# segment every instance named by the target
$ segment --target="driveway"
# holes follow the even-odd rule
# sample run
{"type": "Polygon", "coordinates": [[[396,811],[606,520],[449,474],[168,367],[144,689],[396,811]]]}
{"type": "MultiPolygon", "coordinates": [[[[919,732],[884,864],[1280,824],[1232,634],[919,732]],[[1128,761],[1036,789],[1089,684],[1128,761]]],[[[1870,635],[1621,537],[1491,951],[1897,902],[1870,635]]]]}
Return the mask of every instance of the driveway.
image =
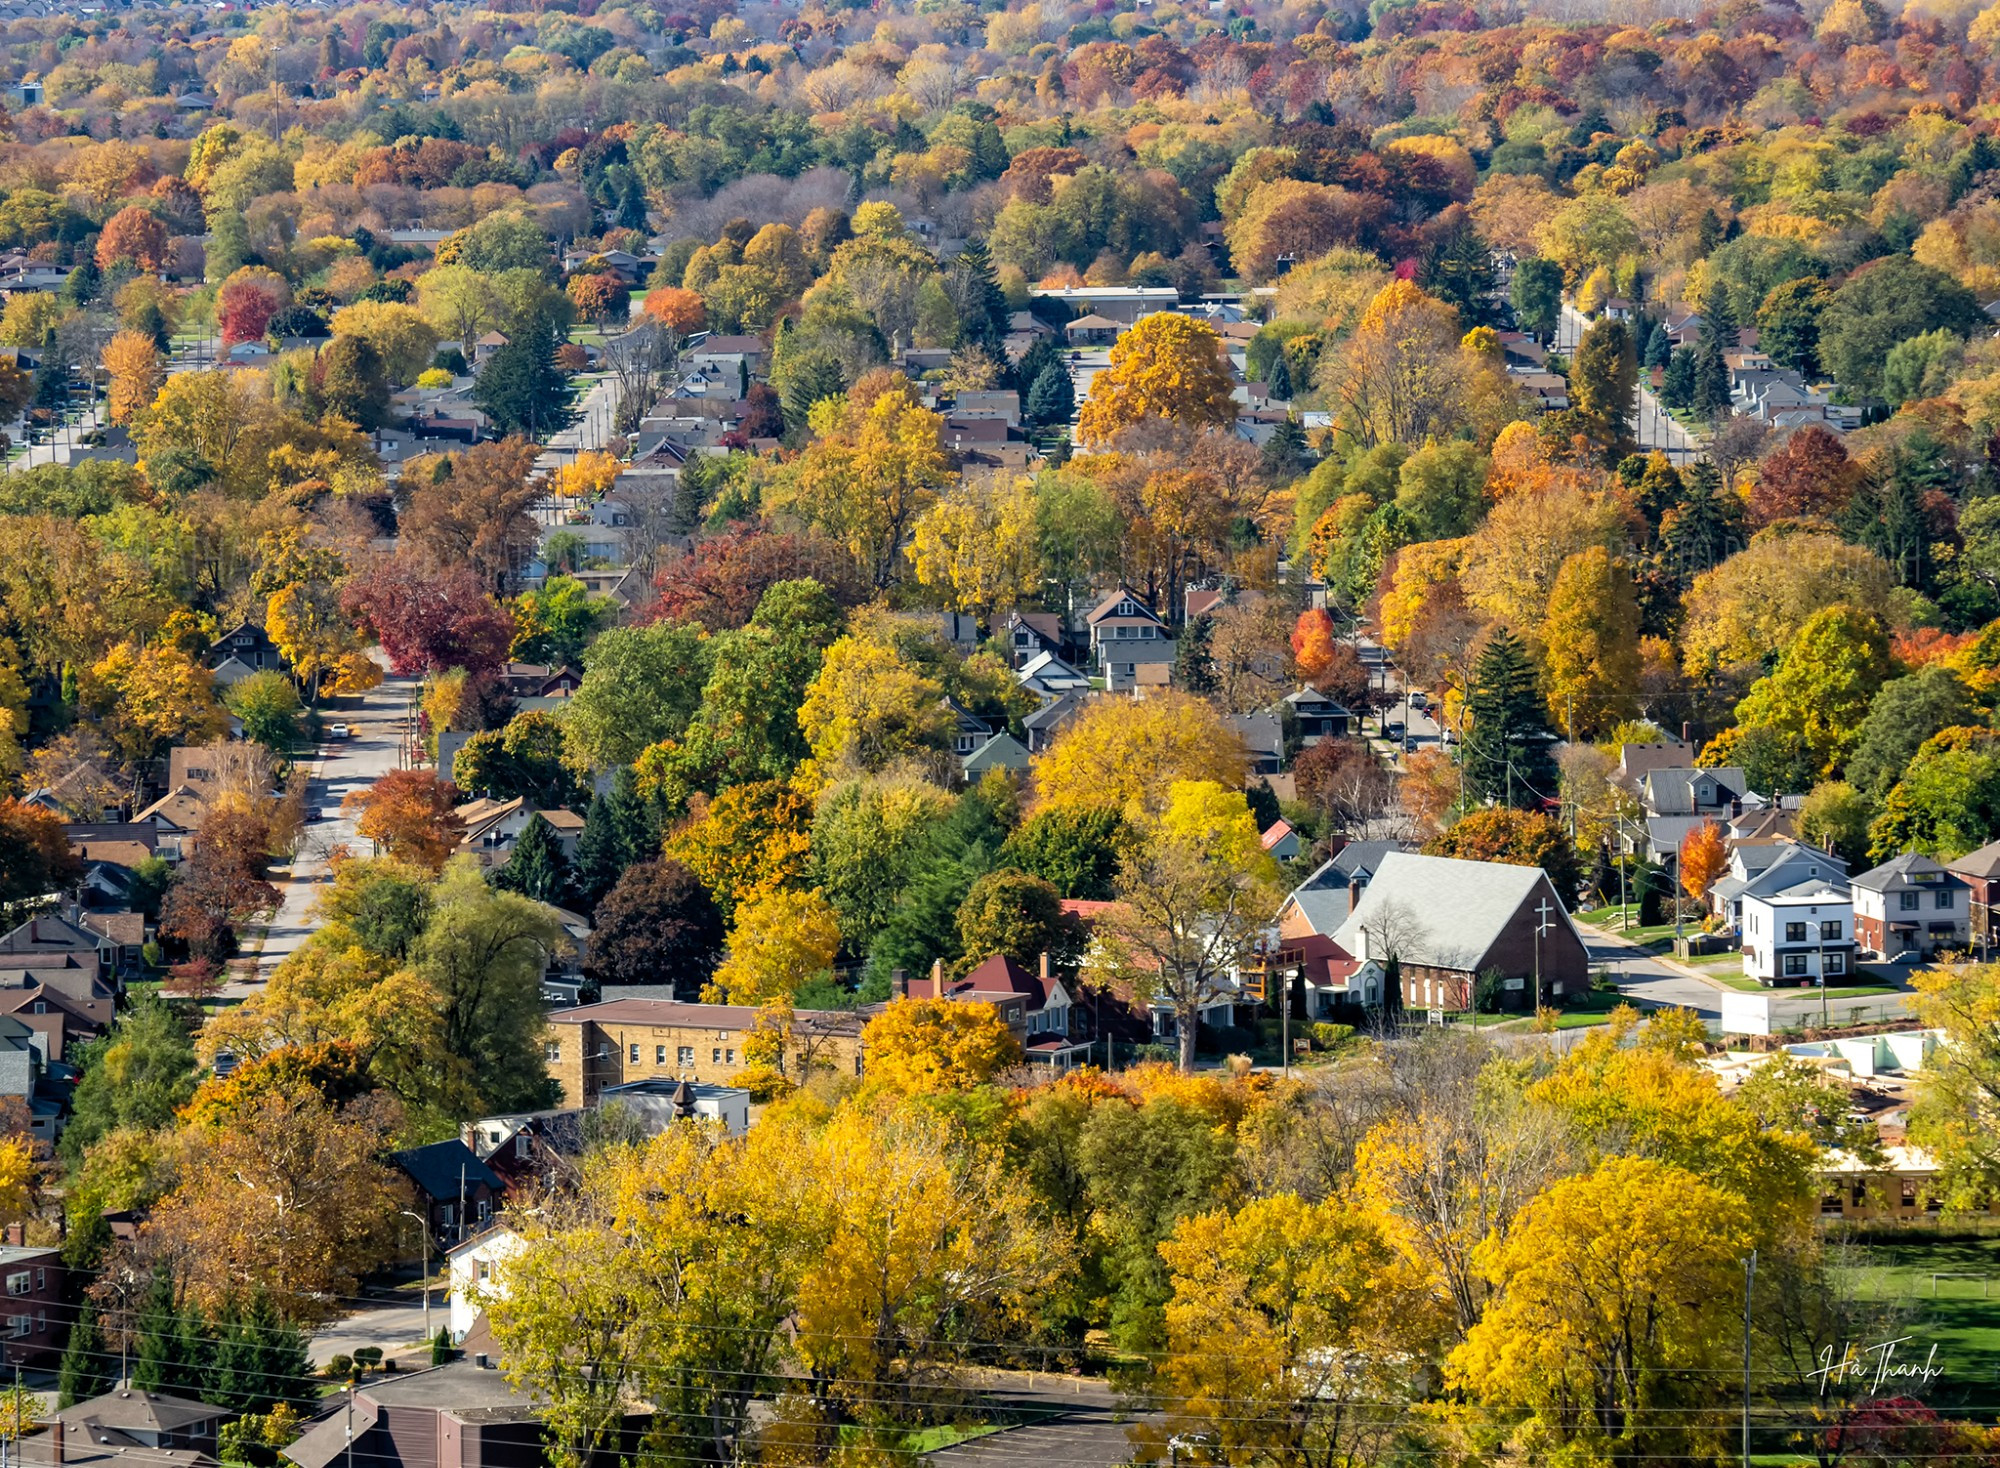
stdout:
{"type": "Polygon", "coordinates": [[[1132,1426],[1139,1421],[1159,1422],[1158,1416],[1132,1415],[1129,1408],[1102,1379],[1001,1372],[981,1372],[980,1395],[997,1419],[1024,1418],[1023,1425],[930,1453],[925,1459],[939,1468],[1116,1468],[1133,1460],[1132,1426]]]}
{"type": "Polygon", "coordinates": [[[257,958],[256,983],[238,982],[224,987],[224,997],[240,997],[254,991],[318,926],[309,914],[328,875],[330,854],[342,844],[359,853],[369,844],[355,834],[351,815],[340,812],[341,801],[352,791],[365,788],[403,763],[402,739],[409,705],[419,686],[418,679],[391,677],[365,695],[333,701],[323,715],[326,724],[346,723],[355,733],[351,739],[322,743],[309,768],[308,811],[327,813],[329,819],[309,821],[289,873],[278,883],[281,902],[267,925],[257,958]]]}

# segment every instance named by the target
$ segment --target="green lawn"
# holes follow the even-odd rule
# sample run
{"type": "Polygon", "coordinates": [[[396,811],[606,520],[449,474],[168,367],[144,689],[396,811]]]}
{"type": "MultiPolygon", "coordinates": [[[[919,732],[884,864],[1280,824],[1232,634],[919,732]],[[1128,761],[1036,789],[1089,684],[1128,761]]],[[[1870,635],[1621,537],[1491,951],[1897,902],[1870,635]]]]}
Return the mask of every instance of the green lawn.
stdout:
{"type": "Polygon", "coordinates": [[[1909,1317],[1895,1332],[1913,1338],[1898,1351],[1904,1359],[1923,1359],[1934,1343],[1945,1375],[1934,1382],[1925,1399],[1963,1397],[1966,1402],[1992,1410],[1991,1383],[2000,1372],[2000,1237],[1945,1239],[1882,1235],[1859,1246],[1857,1266],[1847,1276],[1855,1291],[1865,1297],[1897,1300],[1909,1311],[1909,1317]],[[1973,1278],[1933,1279],[1933,1275],[1977,1276],[1973,1278]]]}
{"type": "Polygon", "coordinates": [[[1578,913],[1575,920],[1614,934],[1651,951],[1664,952],[1670,950],[1674,931],[1673,923],[1642,926],[1637,925],[1638,904],[1612,905],[1578,913]],[[1621,918],[1629,918],[1634,923],[1630,928],[1621,927],[1621,918]]]}

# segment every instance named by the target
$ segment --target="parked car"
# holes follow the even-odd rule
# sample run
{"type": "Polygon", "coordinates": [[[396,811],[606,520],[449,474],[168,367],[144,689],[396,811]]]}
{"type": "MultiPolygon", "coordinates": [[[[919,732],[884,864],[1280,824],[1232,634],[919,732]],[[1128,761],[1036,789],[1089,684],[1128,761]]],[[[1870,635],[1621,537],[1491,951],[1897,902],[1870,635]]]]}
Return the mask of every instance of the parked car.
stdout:
{"type": "Polygon", "coordinates": [[[330,740],[345,740],[352,737],[352,731],[349,725],[341,723],[335,723],[326,728],[326,737],[330,740]]]}
{"type": "Polygon", "coordinates": [[[1423,710],[1428,708],[1429,704],[1428,694],[1419,690],[1410,693],[1408,697],[1409,704],[1416,709],[1423,710]]]}
{"type": "Polygon", "coordinates": [[[1404,737],[1403,746],[1405,752],[1415,752],[1418,748],[1420,742],[1418,736],[1412,735],[1408,735],[1404,737]]]}
{"type": "Polygon", "coordinates": [[[1394,721],[1386,724],[1384,728],[1384,736],[1391,740],[1401,740],[1405,734],[1405,724],[1401,721],[1394,721]]]}

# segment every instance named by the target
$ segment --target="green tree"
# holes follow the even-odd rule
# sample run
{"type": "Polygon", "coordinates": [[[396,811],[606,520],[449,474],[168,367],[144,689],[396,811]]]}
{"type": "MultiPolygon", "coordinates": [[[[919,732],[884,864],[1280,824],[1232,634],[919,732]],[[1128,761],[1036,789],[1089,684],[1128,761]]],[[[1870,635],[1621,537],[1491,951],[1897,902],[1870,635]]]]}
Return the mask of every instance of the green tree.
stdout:
{"type": "Polygon", "coordinates": [[[1493,634],[1474,662],[1466,706],[1468,725],[1459,755],[1469,796],[1527,807],[1556,794],[1557,780],[1537,672],[1525,645],[1504,626],[1493,634]]]}
{"type": "Polygon", "coordinates": [[[812,885],[828,899],[851,946],[857,952],[890,921],[915,870],[919,854],[928,848],[931,828],[954,810],[953,798],[925,780],[871,777],[845,781],[829,790],[819,803],[811,835],[812,885]]]}
{"type": "Polygon", "coordinates": [[[198,1313],[182,1305],[171,1268],[163,1264],[155,1266],[134,1327],[133,1363],[130,1378],[134,1389],[198,1398],[203,1391],[204,1364],[209,1356],[200,1338],[207,1333],[198,1313]]]}
{"type": "Polygon", "coordinates": [[[244,677],[225,691],[222,702],[242,723],[244,736],[266,748],[281,759],[289,758],[299,745],[302,735],[300,722],[304,710],[296,689],[289,676],[274,670],[264,670],[244,677]]]}
{"type": "Polygon", "coordinates": [[[1562,269],[1553,262],[1532,256],[1518,261],[1510,287],[1509,298],[1521,326],[1545,343],[1555,335],[1559,322],[1564,279],[1562,269]]]}
{"type": "Polygon", "coordinates": [[[161,1000],[142,996],[117,1020],[107,1035],[88,1046],[77,1059],[83,1071],[72,1100],[72,1119],[61,1140],[62,1153],[73,1161],[108,1132],[127,1125],[152,1130],[170,1125],[178,1108],[193,1096],[196,1065],[195,1049],[178,1015],[161,1000]]]}
{"type": "Polygon", "coordinates": [[[369,340],[358,336],[339,336],[319,349],[313,364],[313,387],[322,408],[365,430],[378,429],[390,420],[391,386],[381,354],[369,340]]]}
{"type": "Polygon", "coordinates": [[[1809,275],[1773,287],[1758,309],[1759,347],[1778,364],[1811,376],[1819,370],[1820,321],[1830,297],[1823,281],[1809,275]]]}
{"type": "Polygon", "coordinates": [[[446,1050],[465,1060],[481,1103],[494,1112],[548,1105],[550,1087],[542,1057],[541,979],[551,962],[569,947],[561,923],[549,907],[510,892],[494,891],[469,858],[449,862],[436,889],[434,910],[413,950],[413,966],[440,994],[446,1050]]]}
{"type": "Polygon", "coordinates": [[[1892,348],[1923,333],[1941,329],[1962,338],[1992,326],[1975,295],[1946,274],[1904,255],[1893,255],[1852,276],[1830,296],[1820,317],[1819,355],[1839,384],[1855,392],[1878,394],[1884,390],[1883,370],[1892,348]]]}
{"type": "Polygon", "coordinates": [[[577,845],[572,871],[573,887],[579,899],[592,909],[626,869],[658,849],[659,828],[646,801],[637,793],[632,771],[627,768],[617,771],[611,790],[593,798],[577,845]]]}
{"type": "Polygon", "coordinates": [[[1571,408],[1588,424],[1592,438],[1614,457],[1627,453],[1632,445],[1631,424],[1636,403],[1637,363],[1635,346],[1629,326],[1624,321],[1604,318],[1590,324],[1581,340],[1569,375],[1571,408]]]}
{"type": "Polygon", "coordinates": [[[584,678],[564,708],[563,719],[572,750],[588,768],[602,770],[631,764],[647,746],[681,735],[699,708],[702,689],[711,674],[713,653],[701,628],[663,622],[644,628],[613,628],[597,638],[584,657],[584,678]]]}
{"type": "Polygon", "coordinates": [[[57,1409],[64,1409],[103,1394],[116,1385],[117,1372],[112,1368],[104,1337],[100,1330],[96,1303],[86,1295],[79,1306],[59,1368],[57,1409]]]}
{"type": "Polygon", "coordinates": [[[1068,423],[1075,413],[1075,398],[1073,385],[1067,369],[1061,362],[1052,360],[1043,367],[1030,385],[1025,405],[1025,414],[1030,423],[1043,428],[1068,423]]]}
{"type": "Polygon", "coordinates": [[[931,825],[921,849],[911,858],[912,877],[885,923],[874,935],[868,950],[867,976],[860,994],[863,999],[887,999],[893,970],[922,976],[941,958],[949,967],[959,956],[956,915],[975,881],[993,867],[995,854],[1008,834],[988,796],[977,787],[961,796],[948,817],[931,825]]]}
{"type": "Polygon", "coordinates": [[[494,886],[542,903],[561,905],[568,900],[571,885],[569,865],[560,840],[553,828],[540,814],[532,817],[518,838],[508,861],[493,874],[494,886]]]}
{"type": "Polygon", "coordinates": [[[1856,790],[1879,799],[1889,792],[1924,742],[1946,728],[1975,722],[1978,718],[1970,692],[1952,669],[1934,664],[1912,674],[1883,683],[1858,728],[1853,749],[1846,766],[1846,778],[1856,790]]]}
{"type": "Polygon", "coordinates": [[[552,575],[541,587],[524,592],[513,604],[517,634],[510,654],[517,660],[561,666],[578,665],[591,639],[614,619],[617,608],[612,598],[593,595],[585,584],[571,576],[552,575]]]}
{"type": "Polygon", "coordinates": [[[468,739],[453,758],[452,782],[464,793],[499,800],[525,798],[543,809],[565,806],[577,795],[581,783],[569,760],[565,728],[550,712],[532,710],[516,715],[503,729],[482,731],[468,739]]]}
{"type": "Polygon", "coordinates": [[[553,333],[543,327],[532,325],[519,331],[514,339],[495,350],[478,372],[471,400],[485,413],[496,431],[505,436],[521,435],[538,441],[573,424],[577,415],[568,405],[568,377],[556,363],[553,333]]]}
{"type": "Polygon", "coordinates": [[[1084,936],[1080,925],[1062,908],[1062,896],[1051,883],[1030,873],[1002,868],[985,874],[972,885],[956,916],[962,965],[968,968],[997,953],[1033,971],[1045,955],[1058,970],[1072,969],[1083,956],[1084,936]]]}
{"type": "Polygon", "coordinates": [[[1992,730],[1954,727],[1925,741],[1884,803],[1882,811],[1870,826],[1870,857],[1883,862],[1904,851],[1916,851],[1947,861],[1979,847],[2000,835],[2000,757],[1992,730]]]}
{"type": "Polygon", "coordinates": [[[1813,787],[1801,804],[1797,818],[1797,829],[1800,839],[1808,844],[1832,851],[1856,870],[1865,865],[1869,847],[1869,826],[1876,813],[1875,802],[1847,781],[1823,781],[1813,787]]]}
{"type": "Polygon", "coordinates": [[[1064,899],[1103,901],[1112,899],[1123,826],[1123,814],[1115,807],[1066,806],[1036,813],[1008,836],[996,857],[1000,865],[1025,871],[1048,881],[1064,899]]]}
{"type": "Polygon", "coordinates": [[[1814,613],[1785,650],[1776,669],[1754,685],[1735,710],[1739,726],[1767,728],[1804,753],[1820,774],[1837,773],[1859,737],[1859,728],[1891,669],[1885,630],[1872,614],[1842,604],[1814,613]]]}
{"type": "Polygon", "coordinates": [[[1395,504],[1410,521],[1416,540],[1452,539],[1471,533],[1486,510],[1483,495],[1488,463],[1474,445],[1460,440],[1443,443],[1428,442],[1407,458],[1398,472],[1395,504]]]}

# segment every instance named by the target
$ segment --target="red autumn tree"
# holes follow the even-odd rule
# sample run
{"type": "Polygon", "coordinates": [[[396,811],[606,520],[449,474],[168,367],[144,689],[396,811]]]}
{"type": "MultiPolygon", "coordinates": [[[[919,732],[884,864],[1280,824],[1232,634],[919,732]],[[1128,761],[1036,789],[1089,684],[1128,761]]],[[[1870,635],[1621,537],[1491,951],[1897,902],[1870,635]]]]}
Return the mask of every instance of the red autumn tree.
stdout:
{"type": "Polygon", "coordinates": [[[1720,827],[1715,821],[1705,821],[1683,835],[1679,854],[1680,884],[1689,895],[1697,900],[1704,900],[1710,888],[1728,867],[1728,853],[1720,827]]]}
{"type": "Polygon", "coordinates": [[[391,855],[435,871],[442,868],[464,836],[465,826],[455,809],[463,797],[455,785],[425,770],[408,769],[389,772],[368,788],[350,793],[343,802],[343,808],[357,812],[356,831],[376,842],[391,855]]]}
{"type": "Polygon", "coordinates": [[[245,267],[232,274],[219,290],[216,301],[217,318],[225,345],[261,339],[274,316],[289,303],[289,289],[282,276],[262,267],[245,267]]]}
{"type": "Polygon", "coordinates": [[[1316,684],[1329,667],[1338,644],[1331,616],[1324,609],[1308,608],[1299,614],[1290,636],[1290,647],[1301,676],[1308,682],[1316,684]]]}
{"type": "Polygon", "coordinates": [[[1839,436],[1820,426],[1810,425],[1794,432],[1786,442],[1763,459],[1758,472],[1758,480],[1749,497],[1749,511],[1752,524],[1759,527],[1782,520],[1809,517],[1835,518],[1845,510],[1862,478],[1862,469],[1851,460],[1839,436]]]}
{"type": "Polygon", "coordinates": [[[697,622],[715,632],[745,626],[765,591],[778,581],[809,577],[819,580],[837,600],[850,604],[856,592],[852,560],[838,547],[813,533],[793,534],[743,528],[702,541],[692,551],[661,570],[654,583],[659,597],[655,610],[658,618],[697,622]]]}
{"type": "Polygon", "coordinates": [[[251,914],[277,906],[279,894],[266,877],[273,834],[269,820],[256,812],[231,805],[219,808],[205,819],[197,833],[193,855],[170,890],[161,911],[161,934],[184,943],[193,964],[217,964],[234,953],[236,927],[251,914]]]}
{"type": "Polygon", "coordinates": [[[63,828],[62,818],[53,811],[8,797],[0,799],[0,907],[53,893],[74,882],[82,872],[63,828]]]}
{"type": "Polygon", "coordinates": [[[167,264],[170,251],[169,233],[163,221],[151,210],[135,205],[120,210],[107,221],[99,237],[95,252],[98,265],[107,270],[122,262],[130,262],[144,272],[157,273],[167,264]]]}
{"type": "Polygon", "coordinates": [[[423,558],[405,553],[383,562],[366,574],[352,579],[341,593],[342,611],[382,646],[396,672],[407,675],[462,668],[477,681],[494,675],[504,663],[515,632],[511,618],[487,593],[480,576],[467,565],[439,569],[423,558]]]}

